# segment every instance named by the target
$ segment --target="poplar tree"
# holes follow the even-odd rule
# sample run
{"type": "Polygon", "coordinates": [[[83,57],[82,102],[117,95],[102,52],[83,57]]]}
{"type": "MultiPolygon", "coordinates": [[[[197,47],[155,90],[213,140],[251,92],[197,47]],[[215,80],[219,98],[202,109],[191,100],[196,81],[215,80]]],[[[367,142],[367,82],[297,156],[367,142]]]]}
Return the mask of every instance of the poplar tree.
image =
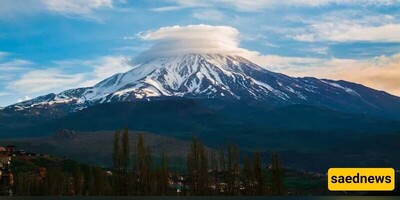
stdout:
{"type": "Polygon", "coordinates": [[[96,190],[95,182],[92,168],[89,168],[89,170],[86,178],[87,182],[86,180],[87,188],[87,193],[89,196],[93,196],[97,195],[96,190]]]}
{"type": "Polygon", "coordinates": [[[227,183],[228,182],[227,179],[227,174],[225,158],[226,156],[225,157],[224,147],[222,146],[220,146],[218,152],[219,165],[220,175],[221,176],[219,181],[223,183],[227,183]]]}
{"type": "Polygon", "coordinates": [[[50,167],[52,168],[48,168],[46,172],[46,177],[45,175],[43,183],[44,185],[44,195],[56,196],[64,194],[63,193],[66,185],[65,184],[65,175],[64,175],[59,167],[50,167]]]}
{"type": "Polygon", "coordinates": [[[200,184],[199,182],[200,187],[200,191],[199,189],[200,195],[207,195],[208,193],[208,183],[209,185],[208,178],[208,158],[207,154],[208,155],[204,146],[204,145],[199,142],[200,147],[199,151],[200,155],[200,171],[199,178],[200,184]]]}
{"type": "Polygon", "coordinates": [[[210,182],[215,188],[216,189],[218,189],[218,170],[219,172],[218,166],[217,155],[217,151],[214,149],[212,149],[210,153],[210,167],[212,175],[210,182]]]}
{"type": "Polygon", "coordinates": [[[108,195],[112,195],[112,189],[107,177],[107,176],[104,170],[99,167],[95,167],[93,171],[93,180],[95,184],[94,185],[94,190],[96,195],[104,196],[108,195]]]}
{"type": "Polygon", "coordinates": [[[145,171],[143,181],[144,179],[144,194],[147,195],[151,195],[152,193],[155,189],[153,186],[154,184],[154,173],[152,169],[153,169],[153,162],[152,151],[150,147],[150,146],[145,145],[145,152],[144,159],[145,163],[144,170],[145,171]]]}
{"type": "Polygon", "coordinates": [[[222,146],[220,146],[219,151],[219,157],[218,155],[219,161],[219,165],[220,165],[219,167],[221,172],[227,171],[226,170],[225,155],[224,151],[224,147],[222,146]]]}
{"type": "Polygon", "coordinates": [[[239,190],[239,184],[238,186],[239,180],[239,175],[240,171],[239,166],[239,154],[237,145],[228,145],[228,177],[227,175],[228,191],[230,195],[233,195],[238,194],[239,190]]]}
{"type": "Polygon", "coordinates": [[[246,157],[245,159],[244,157],[243,175],[243,184],[245,189],[244,194],[248,196],[253,195],[254,176],[253,169],[252,165],[249,159],[246,157]]]}
{"type": "Polygon", "coordinates": [[[254,177],[256,177],[256,183],[255,194],[261,196],[259,195],[264,195],[265,191],[265,179],[263,170],[263,166],[260,152],[256,151],[258,152],[255,152],[254,159],[253,163],[254,177]]]}
{"type": "Polygon", "coordinates": [[[160,195],[166,195],[168,194],[169,180],[169,172],[170,174],[168,167],[168,158],[164,151],[163,151],[161,155],[160,161],[159,165],[157,169],[157,178],[156,182],[157,194],[160,195]]]}
{"type": "MultiPolygon", "coordinates": [[[[114,134],[114,139],[113,158],[113,179],[114,189],[115,195],[120,195],[121,193],[121,158],[120,139],[120,135],[119,131],[116,131],[114,134]]],[[[93,176],[93,174],[90,175],[93,176]]]]}
{"type": "Polygon", "coordinates": [[[113,168],[115,172],[119,172],[120,170],[121,163],[120,158],[120,146],[119,141],[120,143],[120,138],[119,131],[116,131],[114,134],[114,140],[113,157],[113,168]]]}
{"type": "Polygon", "coordinates": [[[79,196],[82,195],[84,183],[84,179],[82,171],[79,165],[77,163],[74,168],[73,177],[73,188],[74,194],[75,196],[79,196]]]}
{"type": "Polygon", "coordinates": [[[283,195],[285,194],[284,183],[284,176],[282,167],[280,161],[279,156],[277,153],[273,153],[272,158],[271,169],[270,167],[271,175],[271,191],[273,195],[283,195]]]}
{"type": "Polygon", "coordinates": [[[129,134],[128,129],[124,129],[122,136],[122,142],[121,140],[122,145],[120,163],[121,173],[120,171],[121,191],[121,195],[128,195],[129,185],[128,173],[128,169],[130,161],[130,155],[129,138],[129,134]]]}
{"type": "Polygon", "coordinates": [[[217,153],[215,149],[212,149],[210,153],[210,163],[211,167],[210,165],[212,171],[215,172],[219,171],[218,170],[218,168],[217,153]]]}
{"type": "Polygon", "coordinates": [[[189,184],[191,189],[191,192],[195,195],[206,195],[208,187],[208,162],[207,153],[204,146],[200,142],[197,138],[193,136],[192,139],[187,157],[188,173],[189,184]]]}
{"type": "Polygon", "coordinates": [[[137,194],[140,195],[148,195],[150,192],[152,188],[151,189],[151,184],[153,180],[151,169],[152,167],[152,160],[151,151],[150,147],[146,146],[144,142],[144,139],[142,134],[138,134],[137,136],[135,148],[136,150],[136,154],[134,166],[135,177],[137,186],[137,194]]]}

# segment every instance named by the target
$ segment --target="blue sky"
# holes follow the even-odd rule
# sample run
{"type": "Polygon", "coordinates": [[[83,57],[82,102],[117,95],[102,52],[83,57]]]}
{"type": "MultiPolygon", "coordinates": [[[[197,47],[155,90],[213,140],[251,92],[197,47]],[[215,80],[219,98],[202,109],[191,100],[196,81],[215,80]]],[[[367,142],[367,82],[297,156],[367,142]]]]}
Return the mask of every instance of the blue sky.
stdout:
{"type": "MultiPolygon", "coordinates": [[[[157,39],[145,36],[162,34],[162,28],[175,26],[179,33],[188,35],[197,33],[187,31],[187,25],[210,24],[211,30],[222,35],[228,40],[237,42],[234,47],[250,51],[250,59],[268,69],[294,76],[314,76],[322,78],[342,79],[356,82],[400,96],[400,0],[290,0],[286,1],[270,0],[248,0],[244,1],[228,0],[153,0],[147,1],[133,0],[3,0],[0,3],[0,106],[4,106],[44,94],[77,87],[90,86],[112,74],[129,70],[131,61],[135,60],[135,56],[157,43],[157,39]],[[233,35],[228,35],[223,31],[213,30],[213,26],[223,26],[238,33],[233,35]]],[[[204,41],[208,39],[205,31],[204,41]]]]}

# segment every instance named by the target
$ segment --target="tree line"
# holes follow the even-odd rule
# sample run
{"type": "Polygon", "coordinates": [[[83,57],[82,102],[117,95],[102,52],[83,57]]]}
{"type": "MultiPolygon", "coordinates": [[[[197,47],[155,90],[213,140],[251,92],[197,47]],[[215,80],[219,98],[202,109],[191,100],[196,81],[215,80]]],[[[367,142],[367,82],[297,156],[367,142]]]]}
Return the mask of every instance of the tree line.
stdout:
{"type": "Polygon", "coordinates": [[[260,152],[255,152],[253,156],[245,155],[240,157],[238,146],[233,144],[213,149],[207,148],[198,138],[193,137],[190,143],[186,159],[185,173],[173,170],[167,154],[163,152],[158,155],[154,155],[150,146],[146,144],[142,134],[137,134],[134,146],[130,146],[128,129],[114,132],[112,160],[112,169],[96,168],[88,167],[84,169],[79,165],[75,166],[72,172],[67,172],[56,166],[48,168],[44,174],[37,173],[16,175],[16,195],[71,195],[80,196],[84,195],[95,196],[101,195],[128,196],[180,195],[184,196],[221,195],[249,196],[274,195],[284,195],[284,172],[277,153],[273,153],[271,164],[265,166],[260,152]]]}
{"type": "Polygon", "coordinates": [[[20,196],[59,196],[63,195],[74,196],[81,196],[86,195],[91,196],[106,195],[104,196],[113,195],[113,187],[111,182],[104,169],[98,167],[94,168],[91,167],[84,170],[77,163],[71,173],[59,166],[54,166],[46,168],[46,173],[42,175],[38,173],[30,172],[32,173],[17,173],[15,179],[15,195],[20,196]]]}

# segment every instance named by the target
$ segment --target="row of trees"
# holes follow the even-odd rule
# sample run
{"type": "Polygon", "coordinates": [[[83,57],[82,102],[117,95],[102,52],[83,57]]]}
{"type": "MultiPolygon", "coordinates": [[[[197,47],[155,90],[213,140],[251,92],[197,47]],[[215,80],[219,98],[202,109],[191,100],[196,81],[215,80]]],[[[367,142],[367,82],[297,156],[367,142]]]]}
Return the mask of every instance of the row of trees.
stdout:
{"type": "Polygon", "coordinates": [[[47,169],[45,174],[18,174],[16,178],[16,195],[109,195],[128,196],[165,195],[281,195],[285,193],[283,181],[284,176],[278,154],[273,154],[271,163],[268,167],[263,164],[260,152],[256,152],[251,156],[240,156],[237,145],[229,145],[215,149],[210,149],[206,147],[194,136],[191,141],[186,160],[186,172],[178,172],[171,169],[168,157],[164,152],[154,158],[150,147],[145,143],[143,135],[138,134],[133,147],[131,147],[128,130],[114,132],[113,166],[110,171],[100,168],[93,168],[87,167],[83,169],[77,164],[71,172],[64,171],[59,167],[52,167],[47,169]]]}
{"type": "MultiPolygon", "coordinates": [[[[263,164],[260,152],[255,152],[251,159],[249,156],[240,157],[237,145],[229,145],[225,148],[221,146],[218,150],[206,148],[196,137],[193,137],[187,155],[187,159],[186,173],[181,174],[185,181],[179,181],[182,185],[180,192],[185,195],[283,195],[285,191],[283,177],[284,177],[283,170],[280,164],[279,155],[275,152],[272,157],[272,161],[268,168],[263,164]]],[[[121,138],[121,133],[117,132],[114,135],[114,151],[113,155],[114,167],[114,182],[117,189],[115,195],[165,195],[176,194],[177,191],[170,187],[169,181],[174,176],[180,175],[174,172],[169,168],[168,158],[164,152],[159,157],[159,161],[157,165],[154,164],[150,147],[144,143],[143,135],[138,134],[134,148],[134,155],[131,160],[130,151],[128,130],[124,130],[121,138]],[[128,169],[132,166],[131,170],[128,169]]]]}
{"type": "Polygon", "coordinates": [[[122,138],[120,132],[117,131],[114,135],[113,166],[113,179],[115,195],[137,195],[141,196],[150,195],[170,195],[175,191],[169,187],[169,178],[171,174],[168,165],[168,159],[165,153],[161,153],[158,164],[155,164],[152,154],[151,148],[145,144],[143,135],[139,134],[137,135],[136,142],[133,148],[135,153],[132,158],[130,154],[131,150],[129,144],[129,135],[128,130],[125,129],[122,133],[122,138]]]}
{"type": "Polygon", "coordinates": [[[246,155],[243,159],[243,164],[240,163],[241,159],[237,145],[229,145],[225,148],[221,147],[217,149],[207,149],[197,138],[193,137],[187,157],[188,183],[191,194],[196,195],[269,195],[282,195],[285,193],[284,186],[284,176],[282,167],[281,167],[278,154],[273,153],[272,163],[268,168],[263,165],[260,152],[255,152],[252,159],[246,155]]]}
{"type": "Polygon", "coordinates": [[[93,196],[102,195],[113,195],[113,187],[109,177],[108,177],[103,169],[99,168],[86,168],[86,170],[82,170],[80,165],[76,164],[72,172],[69,172],[63,169],[59,166],[50,167],[46,169],[46,173],[42,175],[38,173],[17,173],[15,180],[16,184],[15,188],[17,196],[49,196],[72,195],[76,196],[87,195],[93,196]]]}

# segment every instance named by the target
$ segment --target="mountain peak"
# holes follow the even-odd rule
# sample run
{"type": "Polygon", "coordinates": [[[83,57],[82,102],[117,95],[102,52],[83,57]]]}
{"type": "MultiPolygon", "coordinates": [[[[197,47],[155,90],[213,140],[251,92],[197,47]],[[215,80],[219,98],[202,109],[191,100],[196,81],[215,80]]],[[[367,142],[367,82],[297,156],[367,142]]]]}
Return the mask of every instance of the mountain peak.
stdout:
{"type": "Polygon", "coordinates": [[[234,83],[238,80],[244,78],[243,72],[252,68],[255,70],[262,70],[262,68],[239,56],[219,54],[187,54],[185,55],[155,58],[135,65],[133,69],[123,74],[117,74],[103,81],[95,86],[95,88],[118,88],[118,93],[115,95],[122,96],[135,90],[135,98],[151,97],[158,96],[175,96],[196,95],[206,93],[213,97],[218,96],[222,97],[229,96],[240,97],[229,91],[229,82],[234,83]],[[235,77],[239,75],[240,73],[242,77],[235,77]],[[215,91],[219,91],[218,95],[215,91]]]}

